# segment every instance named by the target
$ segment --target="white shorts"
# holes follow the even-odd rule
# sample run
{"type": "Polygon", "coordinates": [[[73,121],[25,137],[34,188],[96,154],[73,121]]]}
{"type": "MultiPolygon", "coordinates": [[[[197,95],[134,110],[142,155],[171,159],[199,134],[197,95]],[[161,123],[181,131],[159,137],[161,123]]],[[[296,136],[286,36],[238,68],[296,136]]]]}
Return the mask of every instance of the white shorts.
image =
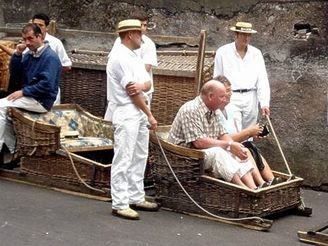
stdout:
{"type": "Polygon", "coordinates": [[[230,182],[236,173],[241,179],[245,174],[253,169],[253,165],[249,160],[245,161],[240,161],[237,157],[233,155],[229,152],[219,147],[213,147],[204,150],[205,154],[205,158],[204,162],[205,166],[205,169],[213,171],[214,176],[218,178],[222,178],[226,181],[230,182]]]}

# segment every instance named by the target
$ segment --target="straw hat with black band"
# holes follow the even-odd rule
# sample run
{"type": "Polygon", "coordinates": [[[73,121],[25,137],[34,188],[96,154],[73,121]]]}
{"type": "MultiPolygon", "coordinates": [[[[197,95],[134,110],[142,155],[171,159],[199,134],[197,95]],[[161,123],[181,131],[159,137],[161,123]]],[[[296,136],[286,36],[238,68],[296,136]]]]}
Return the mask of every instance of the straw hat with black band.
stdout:
{"type": "Polygon", "coordinates": [[[141,31],[141,24],[140,20],[134,19],[128,19],[126,20],[120,21],[117,26],[117,28],[116,32],[119,33],[129,31],[141,31]]]}
{"type": "Polygon", "coordinates": [[[230,28],[230,30],[236,32],[247,33],[252,34],[257,33],[257,31],[253,29],[252,24],[247,22],[237,22],[235,26],[230,28]]]}

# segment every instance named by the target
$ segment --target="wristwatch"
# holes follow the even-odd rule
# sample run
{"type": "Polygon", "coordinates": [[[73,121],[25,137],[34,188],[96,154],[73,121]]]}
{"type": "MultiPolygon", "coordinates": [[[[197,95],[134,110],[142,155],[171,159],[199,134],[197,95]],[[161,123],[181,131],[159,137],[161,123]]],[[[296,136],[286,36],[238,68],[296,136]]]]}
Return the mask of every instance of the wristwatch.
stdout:
{"type": "Polygon", "coordinates": [[[228,145],[226,149],[228,151],[232,150],[231,149],[232,141],[230,141],[229,140],[228,145]]]}

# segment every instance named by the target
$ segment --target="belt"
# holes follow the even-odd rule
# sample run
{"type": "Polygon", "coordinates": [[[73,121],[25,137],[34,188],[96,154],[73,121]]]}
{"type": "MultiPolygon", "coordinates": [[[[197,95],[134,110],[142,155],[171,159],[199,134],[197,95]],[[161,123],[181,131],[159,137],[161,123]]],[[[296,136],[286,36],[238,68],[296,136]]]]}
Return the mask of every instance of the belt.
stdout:
{"type": "Polygon", "coordinates": [[[255,89],[238,89],[236,90],[232,90],[233,92],[242,93],[248,92],[253,90],[255,89]]]}

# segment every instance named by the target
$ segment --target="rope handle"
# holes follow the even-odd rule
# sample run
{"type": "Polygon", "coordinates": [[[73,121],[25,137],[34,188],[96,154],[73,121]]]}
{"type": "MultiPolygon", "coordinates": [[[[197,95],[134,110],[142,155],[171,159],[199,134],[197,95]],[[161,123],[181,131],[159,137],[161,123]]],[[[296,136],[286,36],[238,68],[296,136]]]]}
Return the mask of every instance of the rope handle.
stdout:
{"type": "Polygon", "coordinates": [[[163,156],[172,174],[180,187],[188,198],[200,209],[207,214],[213,217],[221,220],[232,221],[238,221],[257,220],[261,222],[265,222],[265,220],[263,218],[254,216],[250,217],[240,218],[231,218],[219,216],[212,213],[208,211],[196,202],[186,190],[182,185],[175,173],[171,165],[168,160],[163,148],[161,144],[158,136],[156,132],[155,131],[155,135],[160,148],[163,156]]]}
{"type": "Polygon", "coordinates": [[[85,182],[79,174],[76,167],[73,159],[70,152],[66,148],[62,146],[62,149],[65,151],[69,158],[71,162],[72,166],[73,169],[80,182],[85,186],[90,189],[96,191],[103,193],[107,193],[104,190],[98,189],[91,186],[85,182]]]}
{"type": "Polygon", "coordinates": [[[286,167],[290,176],[293,176],[293,174],[292,174],[289,166],[286,159],[280,144],[273,127],[269,116],[267,115],[266,114],[266,118],[269,124],[274,137],[277,144],[280,152],[284,161],[286,167]]]}

